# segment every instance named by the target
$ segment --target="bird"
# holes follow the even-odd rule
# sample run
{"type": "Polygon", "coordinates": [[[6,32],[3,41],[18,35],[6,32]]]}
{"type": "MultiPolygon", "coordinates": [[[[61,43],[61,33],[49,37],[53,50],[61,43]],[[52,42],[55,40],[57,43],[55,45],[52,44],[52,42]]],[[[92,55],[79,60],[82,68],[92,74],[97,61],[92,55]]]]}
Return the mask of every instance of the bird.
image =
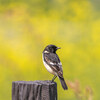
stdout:
{"type": "Polygon", "coordinates": [[[56,53],[57,50],[61,48],[59,47],[58,47],[55,45],[49,44],[51,45],[47,45],[43,51],[42,54],[43,63],[49,73],[53,74],[54,76],[51,82],[53,82],[56,78],[57,76],[59,79],[63,89],[66,90],[68,89],[68,87],[64,79],[63,74],[62,64],[57,54],[56,53]]]}

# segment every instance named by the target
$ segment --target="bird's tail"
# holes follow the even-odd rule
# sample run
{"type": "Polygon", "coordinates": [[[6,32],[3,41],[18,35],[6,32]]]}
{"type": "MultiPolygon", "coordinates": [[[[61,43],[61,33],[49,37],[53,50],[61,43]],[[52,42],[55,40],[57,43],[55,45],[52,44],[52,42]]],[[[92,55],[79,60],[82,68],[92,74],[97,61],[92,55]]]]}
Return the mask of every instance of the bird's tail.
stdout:
{"type": "Polygon", "coordinates": [[[64,90],[67,90],[68,88],[68,86],[67,86],[65,81],[64,78],[63,78],[59,76],[58,76],[60,80],[62,86],[64,90]]]}

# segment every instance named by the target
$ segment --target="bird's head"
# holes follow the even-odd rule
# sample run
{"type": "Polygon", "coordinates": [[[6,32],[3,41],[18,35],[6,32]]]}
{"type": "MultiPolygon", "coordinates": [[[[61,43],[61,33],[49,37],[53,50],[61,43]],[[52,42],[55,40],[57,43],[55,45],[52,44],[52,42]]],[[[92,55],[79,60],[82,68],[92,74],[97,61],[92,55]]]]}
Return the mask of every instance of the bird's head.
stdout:
{"type": "Polygon", "coordinates": [[[45,47],[44,52],[54,53],[59,49],[61,48],[54,45],[49,45],[45,47]]]}

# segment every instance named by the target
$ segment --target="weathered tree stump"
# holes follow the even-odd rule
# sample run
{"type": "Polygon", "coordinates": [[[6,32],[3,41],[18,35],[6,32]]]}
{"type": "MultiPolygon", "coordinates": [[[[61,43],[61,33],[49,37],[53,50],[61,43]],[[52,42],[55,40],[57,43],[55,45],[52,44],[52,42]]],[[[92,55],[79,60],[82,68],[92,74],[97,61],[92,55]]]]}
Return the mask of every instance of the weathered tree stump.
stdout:
{"type": "Polygon", "coordinates": [[[16,82],[12,82],[12,100],[57,100],[57,84],[55,82],[47,81],[14,81],[16,82]]]}

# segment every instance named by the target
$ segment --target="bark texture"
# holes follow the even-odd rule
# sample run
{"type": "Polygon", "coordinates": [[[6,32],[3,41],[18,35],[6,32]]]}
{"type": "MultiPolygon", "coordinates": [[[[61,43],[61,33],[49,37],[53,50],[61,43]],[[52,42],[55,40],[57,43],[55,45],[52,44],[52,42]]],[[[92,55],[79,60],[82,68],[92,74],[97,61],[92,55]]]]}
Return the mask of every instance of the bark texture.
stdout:
{"type": "Polygon", "coordinates": [[[12,82],[12,100],[57,100],[57,84],[55,82],[47,81],[14,81],[16,82],[12,82]]]}

